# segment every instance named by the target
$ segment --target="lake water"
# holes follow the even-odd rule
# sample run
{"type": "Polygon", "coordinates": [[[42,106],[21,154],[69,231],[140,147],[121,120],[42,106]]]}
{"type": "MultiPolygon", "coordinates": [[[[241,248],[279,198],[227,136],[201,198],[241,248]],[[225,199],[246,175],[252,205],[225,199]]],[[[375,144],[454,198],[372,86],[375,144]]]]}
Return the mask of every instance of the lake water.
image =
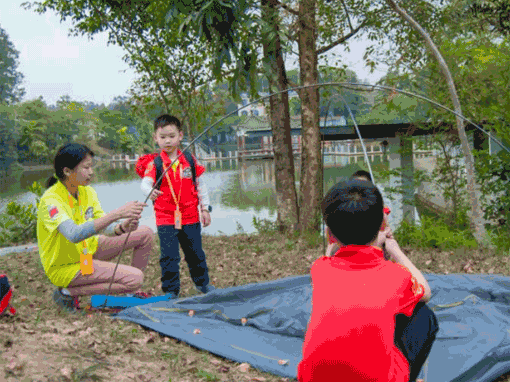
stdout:
{"type": "MultiPolygon", "coordinates": [[[[210,235],[234,234],[239,232],[254,233],[256,229],[253,224],[253,218],[276,221],[276,207],[274,187],[275,173],[273,160],[257,160],[245,161],[226,160],[206,163],[207,171],[201,178],[208,187],[212,207],[212,225],[203,229],[203,233],[210,235]]],[[[135,174],[133,165],[117,166],[97,173],[93,186],[97,193],[103,209],[108,212],[132,200],[145,201],[140,189],[140,178],[135,174]]],[[[324,161],[325,166],[324,175],[325,191],[342,178],[350,176],[356,169],[367,169],[362,158],[333,157],[325,156],[324,161]]],[[[23,174],[17,185],[21,189],[25,189],[34,181],[44,182],[53,171],[49,170],[23,174]]],[[[392,228],[396,227],[402,216],[401,200],[384,200],[392,210],[389,223],[392,228]]],[[[35,196],[24,191],[6,198],[7,191],[3,190],[4,194],[0,194],[0,213],[7,201],[15,199],[21,202],[32,202],[35,196]]],[[[156,229],[152,205],[150,200],[143,213],[141,223],[156,229]]],[[[387,168],[388,164],[383,164],[380,157],[375,156],[371,162],[377,184],[381,188],[389,183],[378,182],[378,171],[387,168]]],[[[299,162],[298,160],[296,173],[299,174],[299,162]]]]}

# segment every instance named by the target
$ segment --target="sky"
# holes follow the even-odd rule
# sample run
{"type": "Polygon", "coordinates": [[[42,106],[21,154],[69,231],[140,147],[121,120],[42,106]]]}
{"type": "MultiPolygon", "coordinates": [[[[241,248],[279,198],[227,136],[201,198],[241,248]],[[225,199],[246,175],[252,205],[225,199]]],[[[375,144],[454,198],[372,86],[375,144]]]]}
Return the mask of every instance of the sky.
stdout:
{"type": "MultiPolygon", "coordinates": [[[[76,37],[67,35],[72,24],[69,20],[61,24],[60,17],[51,11],[41,14],[22,8],[21,4],[28,0],[1,0],[0,5],[0,27],[5,30],[16,50],[20,53],[18,71],[24,75],[23,87],[26,93],[23,100],[30,100],[42,96],[48,104],[54,104],[64,95],[68,95],[74,100],[108,104],[117,96],[127,95],[128,90],[136,77],[135,72],[121,59],[125,53],[120,47],[107,44],[107,33],[97,34],[92,40],[85,36],[76,37]]],[[[385,74],[382,69],[371,75],[365,67],[362,58],[366,44],[361,41],[352,44],[350,52],[344,54],[346,63],[357,72],[359,78],[368,80],[373,83],[385,74]]]]}

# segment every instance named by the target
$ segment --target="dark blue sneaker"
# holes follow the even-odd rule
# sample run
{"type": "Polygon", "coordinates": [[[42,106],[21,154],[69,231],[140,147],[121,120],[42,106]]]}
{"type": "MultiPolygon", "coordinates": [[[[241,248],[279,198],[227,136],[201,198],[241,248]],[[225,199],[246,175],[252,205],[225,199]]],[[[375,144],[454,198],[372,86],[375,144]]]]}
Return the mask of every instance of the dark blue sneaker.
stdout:
{"type": "Polygon", "coordinates": [[[57,288],[53,294],[53,298],[55,302],[59,307],[65,311],[71,312],[75,312],[79,307],[78,298],[67,295],[65,295],[62,293],[60,288],[57,288]]]}
{"type": "Polygon", "coordinates": [[[210,292],[216,289],[213,284],[209,284],[205,286],[196,286],[196,289],[200,292],[205,294],[210,292]]]}

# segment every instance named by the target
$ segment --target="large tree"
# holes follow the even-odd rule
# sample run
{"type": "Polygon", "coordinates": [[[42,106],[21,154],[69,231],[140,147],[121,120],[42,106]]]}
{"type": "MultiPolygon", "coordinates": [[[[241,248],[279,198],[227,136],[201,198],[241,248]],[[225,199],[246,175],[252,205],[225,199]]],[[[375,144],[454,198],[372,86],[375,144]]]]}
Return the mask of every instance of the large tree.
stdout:
{"type": "Polygon", "coordinates": [[[4,102],[7,103],[12,103],[20,100],[24,94],[24,90],[21,86],[23,78],[22,73],[18,71],[19,61],[18,62],[19,53],[9,39],[9,37],[6,31],[0,27],[0,103],[4,102]]]}

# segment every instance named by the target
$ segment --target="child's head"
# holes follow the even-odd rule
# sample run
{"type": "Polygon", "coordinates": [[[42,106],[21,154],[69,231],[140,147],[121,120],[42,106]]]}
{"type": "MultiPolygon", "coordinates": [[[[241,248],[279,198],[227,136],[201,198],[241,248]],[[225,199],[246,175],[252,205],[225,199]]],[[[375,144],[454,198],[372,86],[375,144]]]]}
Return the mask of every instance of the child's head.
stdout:
{"type": "Polygon", "coordinates": [[[161,149],[168,153],[175,151],[178,147],[183,138],[183,134],[181,124],[178,118],[167,114],[163,114],[157,118],[154,122],[154,139],[155,141],[161,149]]]}
{"type": "Polygon", "coordinates": [[[359,170],[357,171],[351,175],[350,179],[356,179],[365,180],[369,181],[373,183],[373,180],[371,174],[367,171],[363,170],[359,170]]]}
{"type": "Polygon", "coordinates": [[[375,185],[366,180],[350,179],[350,180],[338,183],[332,187],[324,198],[321,206],[324,219],[331,232],[342,244],[347,245],[352,244],[363,245],[368,244],[376,238],[383,220],[383,200],[379,191],[375,185]]]}

